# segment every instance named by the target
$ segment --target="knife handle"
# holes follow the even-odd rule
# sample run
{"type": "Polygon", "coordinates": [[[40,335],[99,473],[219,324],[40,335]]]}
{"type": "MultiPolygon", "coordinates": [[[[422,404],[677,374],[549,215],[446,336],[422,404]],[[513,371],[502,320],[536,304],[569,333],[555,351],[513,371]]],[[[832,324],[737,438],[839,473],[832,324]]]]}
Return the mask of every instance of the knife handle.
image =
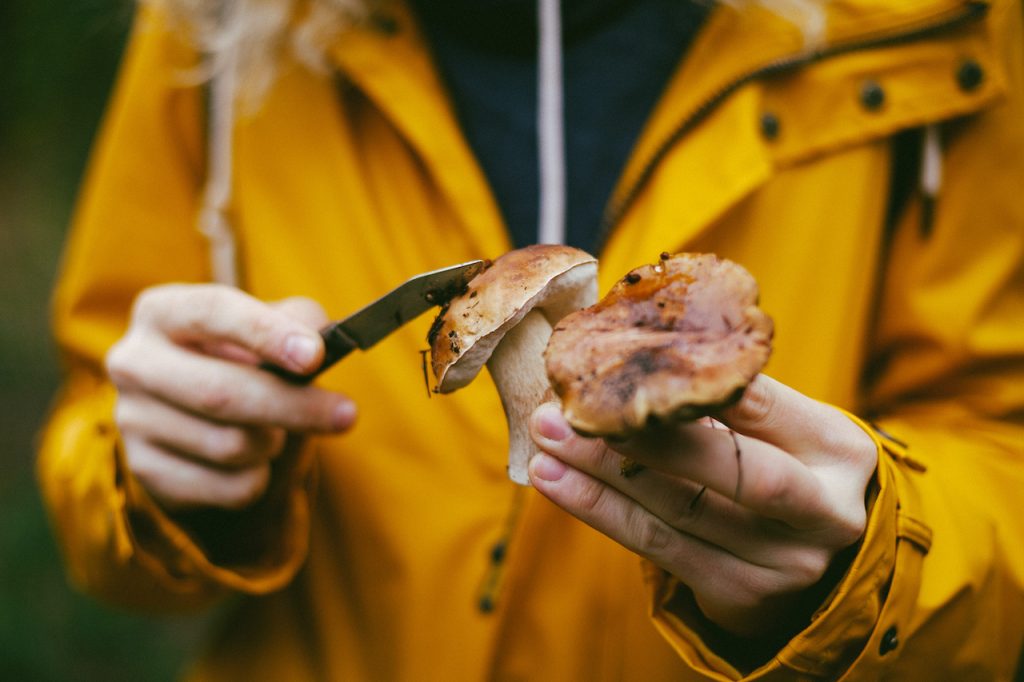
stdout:
{"type": "Polygon", "coordinates": [[[304,385],[309,383],[327,369],[359,347],[358,343],[342,330],[340,325],[330,325],[320,330],[320,334],[325,346],[325,353],[323,361],[319,367],[309,373],[303,374],[296,373],[268,362],[261,363],[260,368],[269,372],[293,384],[304,385]]]}

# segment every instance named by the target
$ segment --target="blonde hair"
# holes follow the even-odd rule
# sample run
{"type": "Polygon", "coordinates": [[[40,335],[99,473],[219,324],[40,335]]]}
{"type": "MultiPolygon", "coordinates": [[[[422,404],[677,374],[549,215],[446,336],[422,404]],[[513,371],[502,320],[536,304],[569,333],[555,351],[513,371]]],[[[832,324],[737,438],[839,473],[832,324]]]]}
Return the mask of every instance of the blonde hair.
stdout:
{"type": "Polygon", "coordinates": [[[827,26],[826,15],[826,6],[830,0],[717,0],[722,3],[737,9],[752,5],[758,5],[784,19],[797,27],[802,32],[805,50],[811,51],[820,47],[825,43],[827,26]]]}
{"type": "MultiPolygon", "coordinates": [[[[211,276],[216,281],[232,285],[239,284],[236,237],[227,211],[232,192],[232,129],[236,99],[245,107],[255,109],[274,80],[286,47],[298,62],[315,71],[327,71],[326,51],[345,28],[369,18],[375,4],[385,0],[138,0],[164,11],[171,21],[182,24],[203,58],[197,74],[200,81],[211,80],[208,152],[208,173],[197,227],[209,242],[211,276]]],[[[718,0],[738,9],[750,5],[760,5],[798,26],[803,33],[806,50],[817,49],[824,40],[826,0],[718,0]]],[[[700,2],[713,2],[717,0],[694,0],[700,2]]]]}
{"type": "Polygon", "coordinates": [[[375,0],[138,0],[160,9],[173,22],[184,27],[194,45],[204,57],[196,76],[203,82],[228,69],[234,69],[242,97],[256,103],[273,82],[282,57],[288,54],[301,64],[315,71],[326,71],[326,52],[332,40],[344,29],[364,20],[375,0]]]}
{"type": "MultiPolygon", "coordinates": [[[[138,0],[164,10],[171,19],[185,24],[195,44],[205,57],[199,75],[204,81],[227,68],[236,68],[239,90],[245,100],[257,102],[273,81],[280,61],[286,50],[300,63],[318,72],[326,69],[325,53],[331,42],[346,28],[365,20],[379,0],[138,0]]],[[[737,9],[757,4],[794,24],[802,31],[806,49],[818,48],[825,39],[825,6],[829,0],[716,0],[737,9]]]]}

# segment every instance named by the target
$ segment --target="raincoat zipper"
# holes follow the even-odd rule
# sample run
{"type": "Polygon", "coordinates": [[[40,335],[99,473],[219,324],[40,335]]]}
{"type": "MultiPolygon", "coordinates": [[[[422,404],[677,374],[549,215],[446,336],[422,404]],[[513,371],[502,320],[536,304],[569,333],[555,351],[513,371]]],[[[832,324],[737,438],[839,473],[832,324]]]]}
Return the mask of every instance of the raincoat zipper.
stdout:
{"type": "Polygon", "coordinates": [[[660,163],[667,155],[671,148],[729,97],[742,87],[756,80],[789,72],[834,57],[859,51],[908,43],[956,28],[982,18],[989,9],[989,2],[973,1],[953,11],[946,12],[898,31],[864,37],[812,51],[777,59],[740,75],[728,82],[694,109],[673,130],[657,148],[620,200],[610,202],[605,211],[598,233],[596,252],[601,252],[611,233],[634,203],[660,163]]]}

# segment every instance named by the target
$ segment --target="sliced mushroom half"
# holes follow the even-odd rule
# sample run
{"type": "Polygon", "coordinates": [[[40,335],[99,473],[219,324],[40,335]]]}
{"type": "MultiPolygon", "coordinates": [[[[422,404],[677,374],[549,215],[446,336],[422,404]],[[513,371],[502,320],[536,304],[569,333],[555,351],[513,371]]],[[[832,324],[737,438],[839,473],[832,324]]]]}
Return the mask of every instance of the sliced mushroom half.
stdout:
{"type": "Polygon", "coordinates": [[[575,248],[557,245],[534,245],[509,252],[496,260],[493,265],[470,282],[467,291],[452,300],[435,321],[430,334],[432,367],[439,392],[448,393],[467,385],[486,364],[499,393],[508,423],[509,445],[508,474],[515,483],[528,484],[527,465],[534,448],[529,434],[528,419],[533,410],[546,399],[553,398],[545,369],[543,353],[555,324],[568,314],[593,304],[597,299],[597,261],[593,256],[575,248]]]}

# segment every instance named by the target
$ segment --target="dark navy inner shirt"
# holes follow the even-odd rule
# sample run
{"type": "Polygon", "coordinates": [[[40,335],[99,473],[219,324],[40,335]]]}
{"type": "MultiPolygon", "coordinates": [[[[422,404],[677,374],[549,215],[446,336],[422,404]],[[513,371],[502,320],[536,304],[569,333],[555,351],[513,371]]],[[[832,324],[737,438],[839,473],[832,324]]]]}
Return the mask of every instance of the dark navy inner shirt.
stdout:
{"type": "MultiPolygon", "coordinates": [[[[710,4],[688,0],[562,0],[564,105],[566,148],[566,243],[591,251],[595,249],[602,214],[631,151],[655,103],[707,13],[710,4]]],[[[411,0],[451,95],[460,125],[491,186],[516,247],[537,242],[539,199],[539,178],[536,129],[537,101],[537,33],[536,0],[411,0]]]]}

